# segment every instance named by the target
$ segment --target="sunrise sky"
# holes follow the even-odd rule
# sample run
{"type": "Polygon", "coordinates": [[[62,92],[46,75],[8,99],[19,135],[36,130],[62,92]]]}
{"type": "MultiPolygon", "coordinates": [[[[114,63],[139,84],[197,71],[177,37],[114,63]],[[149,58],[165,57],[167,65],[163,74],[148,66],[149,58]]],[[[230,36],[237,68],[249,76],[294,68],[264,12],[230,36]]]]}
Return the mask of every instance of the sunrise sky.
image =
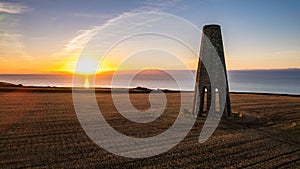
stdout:
{"type": "MultiPolygon", "coordinates": [[[[132,0],[128,1],[118,0],[111,1],[91,0],[87,1],[77,0],[24,0],[4,1],[0,0],[0,74],[72,72],[78,56],[86,42],[95,32],[95,27],[110,23],[113,19],[129,13],[158,11],[169,13],[183,18],[196,25],[199,29],[206,24],[216,23],[222,26],[226,55],[227,68],[231,70],[252,69],[273,69],[300,68],[300,1],[296,0],[185,0],[132,0]]],[[[106,65],[105,70],[111,70],[115,69],[112,63],[106,65]]],[[[172,66],[166,69],[181,69],[181,67],[172,66]]],[[[190,69],[194,69],[196,64],[191,64],[190,69]]],[[[127,69],[139,69],[133,66],[127,69]]],[[[87,60],[86,64],[94,64],[87,60]]],[[[143,60],[135,61],[142,64],[143,60]]]]}

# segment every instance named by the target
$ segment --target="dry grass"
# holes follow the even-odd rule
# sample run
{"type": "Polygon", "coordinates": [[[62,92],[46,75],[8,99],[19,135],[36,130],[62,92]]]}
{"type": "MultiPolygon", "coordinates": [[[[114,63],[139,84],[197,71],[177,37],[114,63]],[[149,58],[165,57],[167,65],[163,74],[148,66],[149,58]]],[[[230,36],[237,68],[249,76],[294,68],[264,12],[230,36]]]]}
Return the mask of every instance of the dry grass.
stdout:
{"type": "MultiPolygon", "coordinates": [[[[71,93],[57,92],[15,92],[0,92],[0,168],[15,168],[19,167],[38,168],[50,167],[57,168],[81,168],[85,167],[94,168],[101,168],[108,167],[113,168],[134,167],[157,168],[173,167],[190,168],[235,168],[239,167],[248,168],[296,168],[300,166],[300,127],[300,97],[296,97],[269,95],[239,94],[231,94],[233,112],[242,113],[242,117],[223,120],[214,134],[207,142],[200,145],[197,141],[204,119],[199,120],[185,139],[170,151],[154,157],[145,159],[129,159],[113,155],[100,148],[89,139],[83,131],[76,117],[73,106],[71,93]]],[[[104,116],[114,128],[125,134],[137,137],[149,137],[160,133],[169,127],[177,116],[180,101],[178,93],[168,93],[168,106],[162,117],[149,124],[132,123],[116,113],[109,93],[98,93],[97,98],[104,116]]],[[[136,108],[142,110],[149,108],[147,94],[138,93],[130,96],[136,108]]],[[[192,93],[187,93],[187,97],[193,97],[192,93]]]]}

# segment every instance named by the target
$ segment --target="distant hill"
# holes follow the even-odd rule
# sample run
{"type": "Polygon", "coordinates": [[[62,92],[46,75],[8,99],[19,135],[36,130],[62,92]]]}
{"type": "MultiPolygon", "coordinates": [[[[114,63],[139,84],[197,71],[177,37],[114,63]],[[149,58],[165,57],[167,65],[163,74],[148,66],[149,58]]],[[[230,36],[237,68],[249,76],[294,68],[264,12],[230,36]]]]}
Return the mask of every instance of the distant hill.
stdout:
{"type": "Polygon", "coordinates": [[[0,82],[0,87],[23,87],[23,85],[22,84],[18,84],[18,85],[6,82],[0,82]]]}

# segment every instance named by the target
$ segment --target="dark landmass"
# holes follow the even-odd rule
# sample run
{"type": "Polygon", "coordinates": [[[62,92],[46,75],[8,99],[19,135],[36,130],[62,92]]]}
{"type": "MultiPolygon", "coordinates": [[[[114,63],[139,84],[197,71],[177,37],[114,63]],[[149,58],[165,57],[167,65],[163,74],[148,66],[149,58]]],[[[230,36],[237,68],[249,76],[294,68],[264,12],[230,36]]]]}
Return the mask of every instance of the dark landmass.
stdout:
{"type": "MultiPolygon", "coordinates": [[[[74,91],[79,92],[84,92],[88,90],[90,90],[93,88],[74,87],[76,88],[68,87],[64,87],[46,86],[48,87],[40,86],[24,86],[21,84],[18,85],[10,83],[4,82],[0,82],[0,92],[12,92],[16,91],[23,92],[53,92],[68,93],[72,93],[72,90],[75,89],[74,91]]],[[[114,89],[109,88],[97,87],[92,89],[97,93],[111,93],[112,89],[115,92],[125,92],[129,91],[129,93],[148,93],[158,91],[162,91],[165,93],[173,93],[180,92],[180,91],[164,89],[156,89],[156,90],[143,87],[139,87],[127,89],[123,88],[112,88],[114,89]]]]}
{"type": "Polygon", "coordinates": [[[0,87],[23,87],[23,85],[22,84],[18,84],[18,85],[6,82],[0,82],[0,87]]]}

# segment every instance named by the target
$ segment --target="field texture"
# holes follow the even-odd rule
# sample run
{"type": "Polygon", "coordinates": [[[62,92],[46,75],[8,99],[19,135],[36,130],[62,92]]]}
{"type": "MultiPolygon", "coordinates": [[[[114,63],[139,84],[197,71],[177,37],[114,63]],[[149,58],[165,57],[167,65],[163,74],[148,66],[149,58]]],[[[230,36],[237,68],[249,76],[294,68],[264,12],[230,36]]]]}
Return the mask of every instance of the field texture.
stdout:
{"type": "MultiPolygon", "coordinates": [[[[198,138],[205,118],[200,118],[185,139],[169,151],[154,157],[143,159],[133,159],[116,156],[102,149],[90,140],[81,127],[74,110],[71,92],[36,92],[15,90],[0,92],[0,168],[15,168],[19,167],[32,168],[134,168],[164,168],[168,167],[195,168],[300,168],[300,97],[272,95],[242,94],[231,94],[232,108],[237,115],[229,119],[223,119],[212,137],[204,143],[198,143],[198,138]]],[[[115,129],[124,134],[135,137],[149,137],[159,134],[170,127],[178,114],[180,102],[180,93],[167,93],[167,109],[161,117],[148,124],[134,123],[119,115],[114,107],[109,93],[99,92],[97,97],[100,108],[106,119],[115,129]]],[[[150,107],[147,93],[133,93],[129,96],[136,109],[145,110],[150,107]]],[[[185,93],[186,97],[193,97],[193,93],[185,93]]]]}

